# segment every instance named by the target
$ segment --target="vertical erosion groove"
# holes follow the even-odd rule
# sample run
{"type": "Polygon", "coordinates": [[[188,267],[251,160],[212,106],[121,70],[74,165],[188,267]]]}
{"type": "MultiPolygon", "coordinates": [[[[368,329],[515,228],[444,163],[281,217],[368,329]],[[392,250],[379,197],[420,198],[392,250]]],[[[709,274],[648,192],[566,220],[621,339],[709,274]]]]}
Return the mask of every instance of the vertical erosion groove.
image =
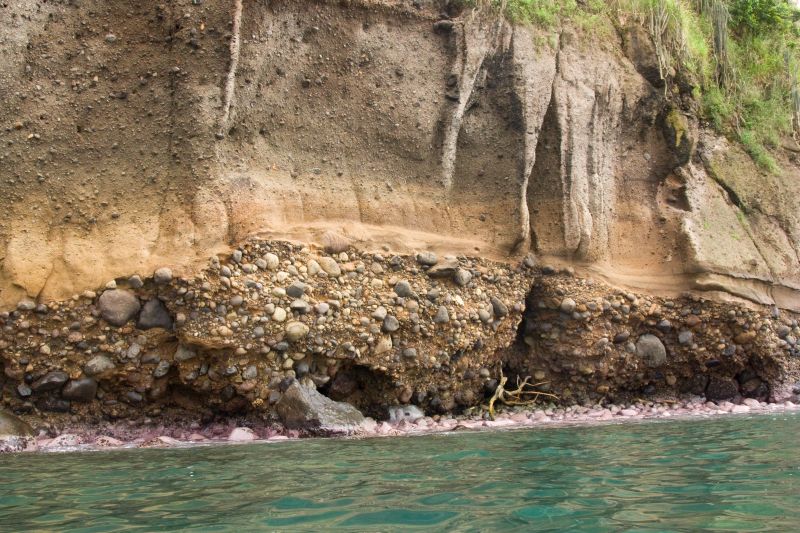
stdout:
{"type": "Polygon", "coordinates": [[[241,42],[240,38],[241,28],[241,21],[243,5],[243,0],[234,0],[234,6],[232,36],[230,43],[230,64],[225,84],[224,95],[223,113],[220,128],[220,133],[224,133],[228,128],[228,124],[235,91],[235,79],[239,61],[241,42]]]}

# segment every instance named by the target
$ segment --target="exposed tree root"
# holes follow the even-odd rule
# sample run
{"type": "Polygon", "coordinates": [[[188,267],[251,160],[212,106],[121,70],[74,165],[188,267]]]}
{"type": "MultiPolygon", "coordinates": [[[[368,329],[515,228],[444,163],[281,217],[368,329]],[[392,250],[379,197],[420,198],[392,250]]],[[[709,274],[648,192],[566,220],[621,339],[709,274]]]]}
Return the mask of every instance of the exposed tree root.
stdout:
{"type": "Polygon", "coordinates": [[[558,396],[554,394],[530,389],[546,384],[549,382],[529,383],[530,376],[525,377],[521,382],[517,377],[517,388],[513,390],[508,390],[504,387],[509,379],[505,376],[500,368],[500,379],[497,387],[488,405],[488,413],[493,421],[495,418],[495,402],[499,401],[506,405],[512,406],[517,405],[531,405],[537,401],[542,396],[557,400],[558,396]],[[530,390],[525,390],[527,386],[530,390]]]}

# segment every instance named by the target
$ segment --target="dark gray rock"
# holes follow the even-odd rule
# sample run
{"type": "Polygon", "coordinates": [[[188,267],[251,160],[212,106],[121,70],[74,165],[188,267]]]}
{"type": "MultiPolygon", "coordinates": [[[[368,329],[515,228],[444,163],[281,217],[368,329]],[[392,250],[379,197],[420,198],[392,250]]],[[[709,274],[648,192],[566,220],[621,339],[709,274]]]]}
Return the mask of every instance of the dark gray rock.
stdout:
{"type": "Polygon", "coordinates": [[[400,324],[397,318],[391,315],[389,315],[384,319],[382,327],[383,331],[390,333],[397,331],[400,327],[400,324]]]}
{"type": "Polygon", "coordinates": [[[615,335],[613,341],[614,344],[620,344],[624,343],[628,340],[630,336],[630,332],[628,331],[623,331],[616,334],[615,335]]]}
{"type": "Polygon", "coordinates": [[[124,325],[138,313],[140,309],[140,304],[136,295],[129,291],[121,289],[115,289],[111,290],[106,290],[98,299],[97,306],[102,318],[111,325],[119,327],[124,325]]]}
{"type": "Polygon", "coordinates": [[[649,367],[657,367],[663,365],[666,361],[666,350],[660,339],[654,335],[650,334],[640,336],[636,344],[636,353],[645,363],[649,367]]]}
{"type": "Polygon", "coordinates": [[[133,404],[137,404],[142,402],[144,398],[141,394],[135,391],[130,391],[125,394],[123,399],[128,403],[133,404]]]}
{"type": "Polygon", "coordinates": [[[434,318],[434,323],[440,324],[444,324],[450,322],[449,312],[445,306],[440,306],[434,318]]]}
{"type": "Polygon", "coordinates": [[[68,374],[62,371],[52,371],[35,381],[31,386],[32,390],[36,392],[46,392],[60,389],[65,384],[69,378],[68,374]]]}
{"type": "Polygon", "coordinates": [[[293,298],[301,298],[305,292],[307,287],[306,284],[299,281],[294,281],[290,286],[286,288],[286,294],[293,298]]]}
{"type": "Polygon", "coordinates": [[[670,332],[672,329],[672,325],[670,321],[665,319],[662,319],[656,326],[658,330],[665,334],[670,332]]]}
{"type": "Polygon", "coordinates": [[[90,402],[95,398],[99,384],[93,378],[81,378],[68,381],[62,390],[62,397],[67,400],[83,402],[90,402]]]}
{"type": "Polygon", "coordinates": [[[402,280],[397,282],[394,288],[394,292],[401,297],[411,297],[413,294],[413,292],[409,282],[405,280],[402,280]]]}
{"type": "Polygon", "coordinates": [[[457,271],[459,264],[456,258],[448,258],[432,267],[427,270],[427,276],[434,278],[448,278],[453,276],[457,271]]]}
{"type": "Polygon", "coordinates": [[[173,326],[173,320],[163,302],[157,298],[153,298],[145,303],[140,313],[137,325],[138,329],[146,330],[156,328],[162,328],[166,330],[171,330],[173,326]]]}
{"type": "Polygon", "coordinates": [[[355,434],[364,428],[365,418],[356,408],[349,404],[342,402],[336,402],[319,393],[315,389],[303,386],[294,381],[286,390],[274,407],[282,422],[287,428],[299,430],[307,434],[325,436],[355,434]]]}

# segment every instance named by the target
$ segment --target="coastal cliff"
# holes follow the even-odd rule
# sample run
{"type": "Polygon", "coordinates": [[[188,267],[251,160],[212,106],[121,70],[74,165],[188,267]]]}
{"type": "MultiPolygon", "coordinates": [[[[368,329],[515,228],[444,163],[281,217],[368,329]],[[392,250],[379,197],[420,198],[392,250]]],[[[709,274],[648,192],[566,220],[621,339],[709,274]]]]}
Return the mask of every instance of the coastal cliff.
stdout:
{"type": "Polygon", "coordinates": [[[1,84],[0,175],[0,355],[3,406],[33,416],[96,421],[140,417],[274,416],[274,408],[293,379],[380,419],[392,405],[413,403],[434,414],[471,409],[496,389],[500,375],[529,376],[564,402],[625,401],[635,397],[691,393],[715,399],[790,397],[798,374],[800,227],[795,208],[800,175],[792,145],[774,152],[782,171],[766,172],[735,142],[710,129],[682,88],[665,94],[647,35],[636,23],[603,18],[592,31],[568,21],[546,28],[510,22],[494,10],[447,2],[369,1],[106,1],[32,2],[13,0],[0,5],[1,84]]]}

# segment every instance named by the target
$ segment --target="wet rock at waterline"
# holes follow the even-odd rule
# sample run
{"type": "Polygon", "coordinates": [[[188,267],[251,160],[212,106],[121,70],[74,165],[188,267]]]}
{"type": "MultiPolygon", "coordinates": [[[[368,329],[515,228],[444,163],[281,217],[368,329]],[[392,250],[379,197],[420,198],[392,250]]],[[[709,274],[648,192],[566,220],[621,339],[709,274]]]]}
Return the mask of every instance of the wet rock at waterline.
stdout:
{"type": "Polygon", "coordinates": [[[21,419],[7,412],[0,409],[0,453],[18,452],[35,449],[36,445],[35,435],[32,427],[21,419]]]}
{"type": "Polygon", "coordinates": [[[328,436],[335,435],[345,435],[357,433],[362,429],[365,419],[361,412],[351,405],[343,402],[336,402],[324,396],[312,388],[294,382],[285,391],[275,407],[280,420],[287,428],[300,430],[307,434],[328,436]]]}

